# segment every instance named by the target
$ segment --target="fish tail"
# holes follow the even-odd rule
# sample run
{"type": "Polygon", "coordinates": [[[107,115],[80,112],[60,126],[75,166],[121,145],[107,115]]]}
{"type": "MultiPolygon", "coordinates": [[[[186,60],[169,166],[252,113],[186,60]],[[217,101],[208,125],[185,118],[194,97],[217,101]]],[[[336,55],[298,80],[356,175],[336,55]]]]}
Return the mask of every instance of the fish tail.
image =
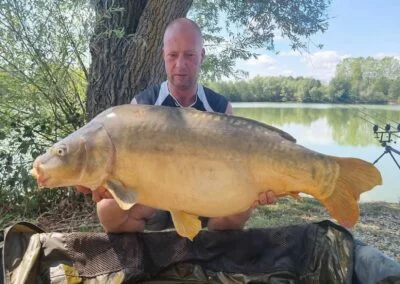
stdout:
{"type": "Polygon", "coordinates": [[[374,165],[368,162],[355,158],[345,158],[333,157],[340,166],[340,174],[337,180],[335,189],[330,196],[322,201],[332,217],[336,219],[342,226],[349,228],[355,225],[359,216],[359,212],[358,201],[361,193],[369,190],[378,185],[382,184],[382,178],[380,173],[374,165]]]}

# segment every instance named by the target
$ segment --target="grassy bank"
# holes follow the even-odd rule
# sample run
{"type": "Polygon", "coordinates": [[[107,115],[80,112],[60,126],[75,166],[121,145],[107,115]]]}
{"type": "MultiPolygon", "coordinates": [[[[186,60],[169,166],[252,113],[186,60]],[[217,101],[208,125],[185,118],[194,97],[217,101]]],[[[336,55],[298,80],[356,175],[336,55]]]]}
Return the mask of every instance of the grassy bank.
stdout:
{"type": "MultiPolygon", "coordinates": [[[[384,253],[400,262],[400,203],[371,202],[360,204],[360,218],[357,224],[350,231],[356,238],[370,245],[373,245],[384,253]]],[[[297,200],[290,198],[280,198],[275,205],[260,206],[255,211],[245,227],[254,228],[260,228],[301,224],[320,221],[328,219],[333,221],[327,213],[326,209],[319,204],[316,200],[309,198],[304,198],[297,200]]],[[[28,221],[37,224],[46,231],[70,232],[75,231],[102,231],[97,218],[94,205],[88,195],[83,205],[73,209],[69,203],[61,204],[49,212],[47,212],[35,218],[29,218],[28,221]]],[[[5,227],[17,221],[27,220],[21,216],[14,216],[10,214],[0,214],[0,227],[5,227]]]]}

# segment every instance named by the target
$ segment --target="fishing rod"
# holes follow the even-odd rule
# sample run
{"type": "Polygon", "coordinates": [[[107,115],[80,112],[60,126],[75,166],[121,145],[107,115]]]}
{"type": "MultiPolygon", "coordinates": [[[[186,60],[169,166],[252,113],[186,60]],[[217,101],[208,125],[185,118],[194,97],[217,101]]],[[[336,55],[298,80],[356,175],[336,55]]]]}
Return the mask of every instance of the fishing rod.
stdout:
{"type": "Polygon", "coordinates": [[[361,116],[358,116],[365,121],[371,123],[369,124],[373,125],[373,130],[375,134],[375,138],[378,138],[378,135],[381,135],[380,142],[381,143],[384,141],[383,136],[384,134],[388,135],[387,141],[385,142],[389,143],[393,141],[392,136],[398,138],[400,138],[400,136],[396,135],[396,134],[400,132],[400,122],[395,122],[394,120],[388,119],[386,119],[392,122],[396,125],[397,123],[397,126],[393,127],[397,130],[393,131],[389,131],[392,127],[392,125],[383,120],[378,117],[373,117],[360,109],[359,112],[366,116],[378,121],[384,124],[386,126],[382,127],[375,123],[370,121],[365,118],[361,116]],[[382,132],[377,130],[382,129],[382,132]]]}
{"type": "MultiPolygon", "coordinates": [[[[365,111],[368,110],[364,107],[359,111],[362,113],[367,115],[369,114],[365,111]]],[[[391,119],[387,118],[386,118],[387,120],[395,124],[400,124],[400,120],[399,122],[397,122],[391,119]]],[[[377,120],[384,123],[386,122],[378,117],[376,117],[377,120]]]]}
{"type": "MultiPolygon", "coordinates": [[[[394,143],[398,142],[392,137],[400,138],[395,134],[400,133],[400,123],[395,122],[397,126],[392,131],[392,127],[390,123],[384,123],[384,127],[378,125],[363,117],[359,116],[363,120],[373,125],[372,129],[376,139],[378,139],[379,143],[385,148],[383,153],[372,163],[376,164],[384,155],[389,154],[399,169],[400,171],[400,165],[393,154],[394,153],[400,156],[400,151],[396,150],[396,149],[389,145],[389,143],[394,143]]],[[[369,116],[370,115],[360,110],[363,115],[369,116]]]]}

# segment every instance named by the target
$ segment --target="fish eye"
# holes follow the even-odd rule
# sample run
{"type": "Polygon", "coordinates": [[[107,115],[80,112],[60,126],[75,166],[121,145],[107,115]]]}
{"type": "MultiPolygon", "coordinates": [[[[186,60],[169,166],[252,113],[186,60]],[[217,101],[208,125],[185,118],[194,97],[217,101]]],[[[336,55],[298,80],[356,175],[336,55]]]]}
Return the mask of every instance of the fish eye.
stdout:
{"type": "Polygon", "coordinates": [[[66,153],[66,149],[64,148],[57,148],[56,150],[56,154],[59,156],[64,156],[66,153]]]}

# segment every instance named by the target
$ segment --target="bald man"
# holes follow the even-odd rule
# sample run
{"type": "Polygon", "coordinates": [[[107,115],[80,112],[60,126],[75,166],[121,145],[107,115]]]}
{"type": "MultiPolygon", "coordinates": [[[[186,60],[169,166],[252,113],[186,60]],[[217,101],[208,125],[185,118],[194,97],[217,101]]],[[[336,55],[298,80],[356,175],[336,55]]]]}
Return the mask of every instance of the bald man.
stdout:
{"type": "Polygon", "coordinates": [[[132,103],[159,105],[182,107],[192,107],[204,111],[216,112],[232,114],[232,106],[224,97],[201,85],[198,81],[201,65],[205,57],[205,53],[201,31],[197,24],[192,21],[185,18],[180,18],[170,23],[165,30],[163,41],[163,48],[162,52],[167,76],[167,80],[160,85],[153,86],[138,95],[133,99],[132,103]]]}
{"type": "MultiPolygon", "coordinates": [[[[132,104],[160,105],[174,107],[191,107],[204,111],[232,114],[232,107],[225,97],[205,87],[198,83],[200,68],[205,56],[201,31],[197,24],[187,18],[181,18],[175,20],[168,25],[164,33],[162,54],[164,59],[167,76],[167,81],[150,87],[139,94],[132,100],[132,104]]],[[[121,210],[106,189],[100,188],[93,192],[92,198],[97,204],[97,212],[100,221],[106,232],[136,232],[146,230],[162,230],[174,226],[169,212],[137,204],[127,211],[121,210]]],[[[268,191],[259,195],[259,200],[255,202],[253,208],[239,214],[218,218],[202,218],[202,225],[214,230],[241,229],[249,218],[252,211],[257,204],[266,204],[275,203],[275,197],[272,192],[268,191]]],[[[77,190],[88,194],[91,190],[77,186],[77,190]]],[[[157,178],[157,173],[154,173],[154,178],[157,178]]]]}

